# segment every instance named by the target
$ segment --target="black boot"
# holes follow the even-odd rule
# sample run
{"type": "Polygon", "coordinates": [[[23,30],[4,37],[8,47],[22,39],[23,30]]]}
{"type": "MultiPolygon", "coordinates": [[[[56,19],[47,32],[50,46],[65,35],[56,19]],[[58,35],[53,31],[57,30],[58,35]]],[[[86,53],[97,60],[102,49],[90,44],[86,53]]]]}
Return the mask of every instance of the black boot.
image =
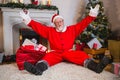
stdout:
{"type": "Polygon", "coordinates": [[[96,71],[97,73],[101,73],[106,66],[110,63],[110,58],[106,56],[103,57],[103,58],[98,65],[97,64],[96,71]]]}
{"type": "Polygon", "coordinates": [[[96,68],[98,64],[99,63],[97,63],[91,59],[88,59],[85,63],[85,65],[84,66],[89,69],[96,72],[96,68]]]}
{"type": "Polygon", "coordinates": [[[42,61],[43,62],[40,62],[35,65],[32,64],[28,62],[24,62],[24,69],[33,74],[38,75],[42,75],[43,71],[44,71],[49,68],[48,67],[48,66],[46,62],[42,61]]]}
{"type": "Polygon", "coordinates": [[[110,63],[110,59],[108,57],[104,56],[102,60],[98,63],[94,62],[96,61],[90,60],[87,62],[85,63],[87,64],[86,67],[93,71],[97,73],[101,73],[106,66],[110,63]]]}

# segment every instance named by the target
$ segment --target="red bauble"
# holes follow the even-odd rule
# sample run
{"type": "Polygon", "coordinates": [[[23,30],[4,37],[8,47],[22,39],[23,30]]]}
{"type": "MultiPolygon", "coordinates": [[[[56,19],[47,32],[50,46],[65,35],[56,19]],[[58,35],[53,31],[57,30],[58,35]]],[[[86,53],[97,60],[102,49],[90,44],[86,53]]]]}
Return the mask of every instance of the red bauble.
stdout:
{"type": "Polygon", "coordinates": [[[37,1],[33,1],[32,4],[37,5],[38,5],[38,0],[37,1]]]}

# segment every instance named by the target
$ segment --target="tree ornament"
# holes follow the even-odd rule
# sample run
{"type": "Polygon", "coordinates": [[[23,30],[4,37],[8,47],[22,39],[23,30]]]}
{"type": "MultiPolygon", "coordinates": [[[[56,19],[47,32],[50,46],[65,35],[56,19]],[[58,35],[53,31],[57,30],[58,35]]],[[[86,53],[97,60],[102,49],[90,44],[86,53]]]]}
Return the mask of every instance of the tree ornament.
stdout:
{"type": "Polygon", "coordinates": [[[32,0],[32,4],[37,5],[39,5],[39,1],[37,0],[32,0]]]}

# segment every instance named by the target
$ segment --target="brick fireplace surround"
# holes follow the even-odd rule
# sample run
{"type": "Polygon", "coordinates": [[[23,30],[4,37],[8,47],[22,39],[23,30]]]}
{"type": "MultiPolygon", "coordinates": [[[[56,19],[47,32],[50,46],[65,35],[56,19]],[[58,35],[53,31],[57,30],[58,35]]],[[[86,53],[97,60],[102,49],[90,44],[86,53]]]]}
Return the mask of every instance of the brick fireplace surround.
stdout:
{"type": "MultiPolygon", "coordinates": [[[[3,32],[2,30],[3,34],[3,48],[5,55],[10,55],[15,54],[16,51],[19,47],[20,46],[19,41],[19,29],[22,28],[27,28],[29,27],[25,25],[22,21],[22,19],[19,15],[19,12],[23,9],[16,9],[18,8],[13,9],[9,8],[1,8],[0,10],[2,17],[2,24],[3,32]]],[[[29,9],[31,18],[35,20],[43,23],[47,25],[50,25],[51,24],[50,20],[51,22],[51,18],[53,14],[57,13],[57,11],[49,10],[41,10],[29,9]]]]}

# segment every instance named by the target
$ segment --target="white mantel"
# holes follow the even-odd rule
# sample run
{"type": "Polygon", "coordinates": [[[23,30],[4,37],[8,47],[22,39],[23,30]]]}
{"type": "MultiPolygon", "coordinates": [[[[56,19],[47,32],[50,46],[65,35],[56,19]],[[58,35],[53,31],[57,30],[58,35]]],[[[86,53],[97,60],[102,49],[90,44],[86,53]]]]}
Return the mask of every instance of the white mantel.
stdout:
{"type": "MultiPolygon", "coordinates": [[[[13,35],[17,35],[18,34],[19,36],[19,33],[15,34],[17,33],[14,34],[15,30],[16,30],[18,29],[13,30],[14,27],[15,29],[16,25],[20,27],[18,28],[23,27],[28,27],[22,22],[22,18],[19,16],[19,12],[23,9],[13,8],[15,9],[7,8],[1,8],[1,10],[0,10],[2,13],[2,18],[3,22],[2,20],[3,24],[2,22],[3,26],[3,41],[4,51],[5,55],[10,55],[15,54],[16,49],[19,48],[19,41],[14,40],[13,35]],[[16,43],[17,41],[18,43],[18,44],[16,43]]],[[[33,9],[29,9],[30,15],[32,19],[42,22],[48,25],[52,24],[51,23],[51,18],[53,15],[53,14],[57,13],[57,11],[49,10],[43,10],[33,9]]]]}

